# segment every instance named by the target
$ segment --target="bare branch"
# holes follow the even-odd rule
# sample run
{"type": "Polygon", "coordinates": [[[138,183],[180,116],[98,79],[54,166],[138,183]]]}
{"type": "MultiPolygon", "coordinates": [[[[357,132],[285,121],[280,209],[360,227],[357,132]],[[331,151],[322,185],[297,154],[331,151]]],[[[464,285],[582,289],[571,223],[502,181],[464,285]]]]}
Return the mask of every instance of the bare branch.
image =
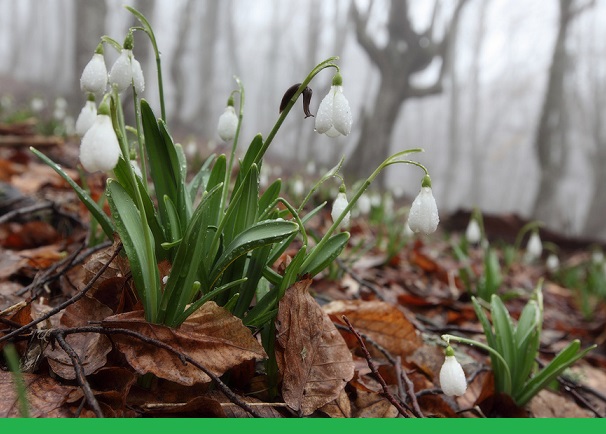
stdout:
{"type": "Polygon", "coordinates": [[[351,8],[351,12],[355,25],[356,37],[359,43],[373,61],[375,63],[380,66],[384,63],[383,58],[383,53],[369,35],[366,31],[371,7],[368,10],[363,16],[361,14],[354,2],[352,2],[351,8]]]}

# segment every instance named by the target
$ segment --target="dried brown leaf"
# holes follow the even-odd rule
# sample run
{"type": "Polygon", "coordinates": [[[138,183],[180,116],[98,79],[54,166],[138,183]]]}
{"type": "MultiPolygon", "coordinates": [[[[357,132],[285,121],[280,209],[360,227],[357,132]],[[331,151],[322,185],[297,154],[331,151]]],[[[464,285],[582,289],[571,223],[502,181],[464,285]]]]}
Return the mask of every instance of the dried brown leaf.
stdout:
{"type": "MultiPolygon", "coordinates": [[[[126,328],[169,345],[177,351],[187,355],[216,375],[221,375],[231,368],[251,359],[267,358],[265,351],[240,320],[214,302],[206,302],[177,329],[149,323],[144,319],[142,311],[130,312],[109,317],[102,322],[104,326],[110,328],[126,328]]],[[[150,372],[161,378],[188,386],[197,383],[205,383],[211,380],[204,372],[190,364],[185,364],[173,353],[129,336],[115,334],[114,339],[119,350],[125,355],[128,362],[136,371],[142,374],[150,372]]]]}
{"type": "Polygon", "coordinates": [[[593,413],[588,410],[582,408],[573,401],[550,390],[544,389],[539,392],[528,404],[528,408],[533,417],[538,418],[583,418],[594,417],[593,413]]]}
{"type": "Polygon", "coordinates": [[[351,418],[352,415],[351,402],[349,397],[344,388],[339,394],[338,398],[322,406],[319,410],[328,416],[332,418],[351,418]]]}
{"type": "MultiPolygon", "coordinates": [[[[71,417],[72,413],[63,406],[69,401],[72,401],[82,396],[81,391],[75,387],[62,385],[50,377],[31,374],[23,374],[30,417],[71,417]]],[[[17,397],[15,386],[11,372],[0,371],[0,404],[0,417],[20,417],[19,403],[17,397]]]]}
{"type": "MultiPolygon", "coordinates": [[[[403,361],[418,348],[422,345],[422,340],[418,334],[416,328],[396,306],[380,301],[340,300],[331,302],[324,306],[324,311],[329,314],[333,321],[343,324],[342,315],[346,316],[357,331],[362,333],[387,350],[394,356],[400,355],[403,361]]],[[[373,345],[367,345],[372,354],[373,345]]]]}
{"type": "Polygon", "coordinates": [[[393,418],[397,417],[399,413],[396,407],[391,404],[387,399],[376,393],[359,391],[358,390],[356,399],[354,403],[356,408],[354,415],[357,418],[393,418]]]}
{"type": "MultiPolygon", "coordinates": [[[[113,347],[109,339],[106,335],[91,333],[68,334],[66,341],[78,355],[84,370],[85,375],[90,375],[105,365],[107,360],[107,356],[113,347]]],[[[84,297],[77,302],[67,307],[61,319],[61,327],[74,327],[87,325],[89,321],[101,321],[112,313],[111,309],[94,299],[88,297],[84,297]]],[[[67,353],[58,345],[53,346],[48,345],[44,352],[51,368],[57,375],[68,380],[76,379],[74,368],[71,360],[67,353]]]]}
{"type": "Polygon", "coordinates": [[[279,369],[283,376],[282,393],[284,401],[295,411],[308,415],[327,403],[339,397],[341,391],[353,376],[354,370],[352,356],[345,342],[328,316],[307,291],[312,281],[308,279],[296,283],[288,289],[280,302],[276,323],[277,341],[276,353],[279,369]]]}

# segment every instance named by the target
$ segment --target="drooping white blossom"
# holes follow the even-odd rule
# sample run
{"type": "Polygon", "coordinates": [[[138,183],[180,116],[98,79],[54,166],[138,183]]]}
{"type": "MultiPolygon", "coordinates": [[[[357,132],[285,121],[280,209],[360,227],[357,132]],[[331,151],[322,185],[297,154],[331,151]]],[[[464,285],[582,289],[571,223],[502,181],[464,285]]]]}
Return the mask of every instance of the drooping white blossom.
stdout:
{"type": "Polygon", "coordinates": [[[121,152],[119,144],[109,116],[104,114],[98,114],[92,126],[86,132],[82,138],[80,148],[80,161],[85,170],[89,172],[104,171],[112,170],[116,165],[119,159],[121,152]]]}
{"type": "Polygon", "coordinates": [[[333,84],[328,94],[322,99],[315,118],[315,128],[318,133],[325,134],[330,137],[336,137],[340,135],[347,136],[351,131],[353,121],[350,106],[348,101],[344,95],[342,86],[333,84]]]}
{"type": "Polygon", "coordinates": [[[465,236],[468,243],[473,244],[478,244],[481,240],[481,230],[476,218],[471,218],[466,229],[465,236]]]}
{"type": "Polygon", "coordinates": [[[76,133],[82,138],[86,132],[93,124],[96,118],[97,114],[97,109],[96,105],[94,101],[89,100],[85,104],[82,109],[77,119],[75,127],[76,129],[76,133]]]}
{"type": "Polygon", "coordinates": [[[80,80],[80,86],[82,91],[96,94],[100,94],[104,93],[107,87],[108,79],[108,75],[103,54],[99,53],[95,53],[83,70],[80,80]]]}
{"type": "Polygon", "coordinates": [[[549,271],[553,272],[557,271],[560,265],[560,262],[558,256],[554,253],[550,253],[546,261],[546,266],[549,271]]]}
{"type": "Polygon", "coordinates": [[[420,192],[414,200],[411,206],[409,213],[408,224],[411,230],[415,233],[422,232],[426,234],[430,234],[436,231],[439,221],[439,216],[436,202],[431,187],[422,187],[420,192]]]}
{"type": "Polygon", "coordinates": [[[451,348],[450,351],[447,349],[445,360],[440,370],[439,377],[441,389],[446,396],[460,396],[464,394],[467,388],[467,383],[464,371],[460,363],[457,361],[451,348]]]}
{"type": "Polygon", "coordinates": [[[145,84],[142,69],[140,63],[135,58],[131,49],[123,49],[120,55],[113,65],[109,74],[109,83],[119,91],[117,92],[122,92],[132,85],[134,85],[135,91],[139,94],[144,91],[145,84]]]}
{"type": "MultiPolygon", "coordinates": [[[[332,207],[331,216],[334,223],[344,211],[349,204],[345,192],[340,191],[337,195],[332,207]]],[[[349,227],[350,221],[350,212],[348,212],[343,218],[340,224],[340,227],[345,228],[349,227]]]]}
{"type": "Polygon", "coordinates": [[[533,231],[530,236],[528,241],[526,247],[525,257],[526,261],[530,262],[537,259],[541,257],[543,248],[540,236],[538,231],[533,231]]]}
{"type": "Polygon", "coordinates": [[[238,117],[233,106],[231,105],[227,105],[224,111],[219,118],[217,129],[217,132],[221,139],[227,142],[234,139],[237,130],[238,122],[238,117]]]}

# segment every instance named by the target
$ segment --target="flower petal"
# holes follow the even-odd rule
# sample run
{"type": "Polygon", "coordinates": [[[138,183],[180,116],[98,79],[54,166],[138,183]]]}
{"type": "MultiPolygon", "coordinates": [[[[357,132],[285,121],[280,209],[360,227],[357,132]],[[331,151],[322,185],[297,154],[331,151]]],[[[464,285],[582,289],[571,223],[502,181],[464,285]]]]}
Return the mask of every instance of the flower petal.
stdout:
{"type": "Polygon", "coordinates": [[[77,119],[75,127],[76,128],[76,132],[81,138],[88,130],[93,125],[97,115],[97,110],[96,105],[94,101],[87,101],[80,113],[77,119]]]}
{"type": "Polygon", "coordinates": [[[349,103],[342,91],[342,86],[333,86],[337,88],[335,91],[333,105],[333,125],[335,129],[345,136],[347,136],[351,131],[353,121],[349,103]]]}
{"type": "Polygon", "coordinates": [[[138,95],[143,92],[145,88],[145,83],[142,68],[138,60],[136,60],[133,55],[132,60],[132,78],[135,89],[138,95]]]}
{"type": "Polygon", "coordinates": [[[460,363],[456,360],[455,356],[446,356],[444,363],[441,368],[439,375],[440,385],[444,394],[448,396],[460,396],[464,394],[467,388],[467,383],[464,372],[460,363]]]}
{"type": "Polygon", "coordinates": [[[428,234],[433,233],[437,228],[439,221],[439,217],[436,203],[431,187],[423,187],[413,202],[410,209],[408,223],[411,230],[416,233],[421,232],[428,234]]]}
{"type": "Polygon", "coordinates": [[[95,53],[85,67],[81,76],[80,83],[81,89],[82,91],[96,94],[105,92],[107,86],[108,76],[104,58],[102,54],[95,53]]]}
{"type": "Polygon", "coordinates": [[[332,128],[333,124],[332,113],[333,115],[333,106],[334,94],[331,87],[331,90],[322,100],[319,106],[318,111],[315,118],[315,128],[317,132],[321,134],[326,133],[332,128]]]}
{"type": "Polygon", "coordinates": [[[238,117],[233,106],[227,106],[224,112],[220,117],[218,123],[217,131],[222,140],[227,141],[232,140],[235,136],[238,124],[238,117]]]}
{"type": "Polygon", "coordinates": [[[131,60],[132,54],[132,50],[123,49],[120,55],[113,65],[109,75],[109,83],[117,88],[118,92],[122,92],[128,88],[133,82],[133,69],[131,60]]]}
{"type": "Polygon", "coordinates": [[[80,149],[80,160],[82,165],[88,172],[105,171],[112,170],[116,165],[120,156],[120,147],[109,116],[105,115],[97,115],[94,123],[85,134],[82,139],[80,149]]]}

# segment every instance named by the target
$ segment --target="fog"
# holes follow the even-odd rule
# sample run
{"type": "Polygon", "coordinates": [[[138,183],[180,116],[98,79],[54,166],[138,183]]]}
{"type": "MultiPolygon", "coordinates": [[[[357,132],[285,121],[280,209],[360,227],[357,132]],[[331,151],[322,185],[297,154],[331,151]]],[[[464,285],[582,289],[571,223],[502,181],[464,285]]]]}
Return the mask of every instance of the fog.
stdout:
{"type": "MultiPolygon", "coordinates": [[[[486,213],[516,213],[526,218],[537,218],[564,235],[606,239],[604,175],[606,160],[606,128],[602,126],[606,101],[606,3],[576,0],[467,0],[458,12],[455,0],[439,2],[420,0],[349,1],[211,0],[140,0],[129,4],[146,13],[155,31],[162,56],[168,127],[181,140],[194,140],[202,151],[220,142],[214,128],[238,76],[246,88],[246,101],[241,143],[245,146],[258,131],[266,136],[277,119],[280,100],[287,87],[302,81],[315,64],[331,56],[338,56],[345,93],[354,114],[354,126],[351,135],[334,139],[313,132],[313,119],[304,119],[298,103],[270,148],[270,156],[304,170],[307,161],[315,161],[320,168],[332,166],[342,155],[360,160],[357,148],[378,146],[383,137],[391,152],[420,146],[426,151],[417,158],[429,168],[438,204],[443,213],[479,206],[486,213]],[[420,35],[432,25],[432,33],[417,40],[449,43],[448,63],[437,54],[426,66],[409,75],[410,85],[397,88],[406,93],[396,105],[394,127],[369,133],[383,100],[374,101],[384,81],[404,72],[382,69],[360,42],[359,22],[367,19],[362,31],[379,51],[387,47],[407,24],[420,35]],[[570,13],[558,57],[554,53],[563,26],[560,13],[565,6],[570,13]],[[393,16],[397,2],[408,5],[408,19],[393,16]],[[431,91],[416,94],[414,89],[428,88],[438,83],[431,91]],[[539,135],[541,124],[549,134],[539,135]]],[[[68,100],[70,113],[76,117],[87,96],[78,89],[81,70],[94,51],[102,32],[122,43],[129,26],[137,25],[121,1],[44,0],[0,0],[0,98],[11,97],[14,104],[23,104],[38,95],[50,102],[58,96],[68,100]]],[[[134,52],[143,66],[147,85],[143,95],[159,114],[156,68],[149,41],[137,31],[134,52]]],[[[399,165],[389,170],[383,185],[398,195],[415,196],[422,174],[412,168],[399,165]]],[[[323,70],[312,82],[312,113],[331,84],[332,72],[323,70]]],[[[110,67],[118,53],[106,45],[106,64],[110,67]]],[[[350,184],[364,171],[357,168],[345,173],[350,184]]],[[[400,56],[406,57],[413,49],[401,44],[400,56]]],[[[376,167],[368,166],[367,175],[376,167]]]]}

